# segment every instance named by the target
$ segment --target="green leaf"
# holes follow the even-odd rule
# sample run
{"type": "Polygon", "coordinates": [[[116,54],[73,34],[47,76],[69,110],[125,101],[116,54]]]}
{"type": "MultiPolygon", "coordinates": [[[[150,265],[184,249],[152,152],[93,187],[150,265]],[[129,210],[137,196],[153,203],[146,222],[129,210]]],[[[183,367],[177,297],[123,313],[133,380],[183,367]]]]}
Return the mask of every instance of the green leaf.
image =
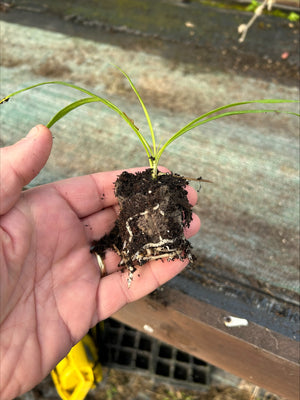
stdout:
{"type": "Polygon", "coordinates": [[[183,128],[182,129],[191,125],[193,125],[199,121],[199,120],[203,119],[208,116],[220,111],[230,108],[249,104],[266,104],[291,103],[300,102],[296,100],[271,99],[263,99],[261,100],[255,100],[239,102],[234,103],[223,106],[210,111],[204,114],[203,114],[192,121],[183,128]]]}
{"type": "Polygon", "coordinates": [[[89,91],[76,85],[62,81],[46,81],[48,82],[43,82],[24,88],[12,93],[5,97],[0,101],[0,105],[1,104],[8,100],[12,97],[23,92],[27,91],[40,86],[47,85],[57,84],[65,86],[70,87],[79,91],[83,92],[88,95],[92,97],[95,97],[96,95],[89,91]]]}
{"type": "Polygon", "coordinates": [[[300,117],[300,114],[293,112],[282,110],[266,109],[244,110],[240,110],[228,112],[223,113],[212,116],[210,116],[216,113],[223,110],[241,105],[251,104],[256,103],[261,104],[296,103],[300,102],[296,100],[269,99],[268,99],[263,100],[257,100],[242,102],[234,103],[224,106],[215,109],[207,113],[203,114],[186,125],[168,139],[164,145],[162,146],[157,154],[157,163],[163,153],[170,144],[185,133],[199,126],[207,123],[214,120],[225,117],[235,115],[245,114],[262,113],[280,113],[294,115],[300,117]]]}
{"type": "Polygon", "coordinates": [[[53,126],[53,125],[67,114],[73,110],[83,105],[94,102],[101,102],[119,114],[129,125],[135,132],[139,138],[143,145],[149,158],[152,156],[150,145],[146,141],[143,136],[136,127],[128,116],[112,103],[100,97],[96,96],[94,97],[89,97],[78,100],[70,104],[62,109],[48,122],[47,127],[49,128],[53,126]]]}
{"type": "Polygon", "coordinates": [[[139,94],[135,86],[129,77],[121,68],[116,65],[113,65],[125,76],[132,88],[139,100],[142,107],[147,120],[151,135],[153,147],[153,154],[156,154],[156,141],[152,125],[151,120],[146,107],[139,94]]]}
{"type": "Polygon", "coordinates": [[[287,17],[288,20],[292,22],[296,22],[299,21],[300,17],[298,16],[300,15],[294,12],[290,12],[288,16],[287,17]]]}
{"type": "Polygon", "coordinates": [[[93,102],[101,102],[119,114],[128,124],[134,131],[140,140],[146,152],[151,166],[152,164],[152,158],[154,155],[150,145],[148,143],[142,134],[127,115],[111,102],[83,88],[73,84],[62,81],[49,81],[40,83],[24,88],[12,93],[1,100],[0,104],[6,102],[12,97],[17,95],[23,92],[36,88],[40,86],[56,84],[66,86],[72,88],[76,90],[84,93],[90,96],[76,101],[70,104],[62,109],[51,119],[47,125],[49,128],[71,111],[85,104],[93,102]]]}
{"type": "Polygon", "coordinates": [[[47,127],[50,128],[58,121],[62,118],[67,114],[78,107],[88,103],[94,102],[98,102],[99,100],[96,98],[92,97],[88,97],[88,98],[81,99],[74,102],[70,104],[62,109],[48,122],[47,127]]]}
{"type": "Polygon", "coordinates": [[[252,0],[250,4],[246,7],[246,11],[254,11],[259,5],[258,1],[254,0],[252,0]]]}

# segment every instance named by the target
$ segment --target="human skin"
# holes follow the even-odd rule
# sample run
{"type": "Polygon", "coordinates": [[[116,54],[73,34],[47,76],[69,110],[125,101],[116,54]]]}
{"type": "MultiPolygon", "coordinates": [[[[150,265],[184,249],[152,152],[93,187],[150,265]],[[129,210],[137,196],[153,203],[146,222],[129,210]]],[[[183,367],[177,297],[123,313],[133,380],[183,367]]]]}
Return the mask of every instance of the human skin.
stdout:
{"type": "MultiPolygon", "coordinates": [[[[23,139],[11,146],[1,149],[0,224],[1,257],[0,278],[0,399],[11,399],[29,390],[42,380],[82,337],[98,322],[110,316],[126,304],[141,298],[176,275],[187,265],[188,261],[176,260],[161,268],[162,261],[149,262],[139,269],[139,275],[127,289],[127,274],[122,274],[118,267],[119,257],[111,251],[105,260],[107,275],[101,278],[98,264],[94,255],[90,253],[90,243],[101,237],[113,227],[118,211],[117,201],[114,195],[113,184],[121,171],[105,172],[63,180],[24,191],[21,189],[34,178],[45,164],[51,152],[52,142],[51,131],[39,124],[23,139]]],[[[193,235],[200,229],[200,219],[196,215],[186,233],[187,238],[193,235]]],[[[197,193],[188,187],[190,204],[194,205],[197,200],[197,193]]]]}

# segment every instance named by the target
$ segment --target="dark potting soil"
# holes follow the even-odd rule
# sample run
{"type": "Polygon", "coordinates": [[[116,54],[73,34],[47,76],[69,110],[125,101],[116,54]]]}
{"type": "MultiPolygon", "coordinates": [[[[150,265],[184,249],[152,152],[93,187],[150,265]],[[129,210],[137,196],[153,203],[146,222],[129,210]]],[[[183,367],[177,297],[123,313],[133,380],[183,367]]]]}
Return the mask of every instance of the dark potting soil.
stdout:
{"type": "Polygon", "coordinates": [[[148,169],[135,174],[124,172],[119,176],[115,183],[115,193],[120,206],[120,212],[114,227],[111,232],[92,244],[91,251],[99,254],[101,258],[105,259],[105,253],[107,249],[114,249],[121,258],[119,266],[127,268],[129,272],[128,283],[130,285],[137,265],[142,265],[151,260],[162,259],[171,260],[188,258],[192,261],[191,245],[184,235],[184,228],[189,226],[192,219],[192,210],[188,200],[185,188],[188,182],[184,177],[170,173],[158,173],[157,179],[152,178],[152,170],[148,169]]]}

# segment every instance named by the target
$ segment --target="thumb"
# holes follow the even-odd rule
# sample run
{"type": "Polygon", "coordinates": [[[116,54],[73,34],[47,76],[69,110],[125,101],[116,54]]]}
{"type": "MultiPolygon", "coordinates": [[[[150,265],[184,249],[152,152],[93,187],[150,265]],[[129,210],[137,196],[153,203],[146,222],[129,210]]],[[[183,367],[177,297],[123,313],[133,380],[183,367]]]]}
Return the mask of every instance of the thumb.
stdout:
{"type": "Polygon", "coordinates": [[[20,195],[22,188],[32,180],[40,171],[47,161],[51,151],[52,143],[52,136],[49,129],[42,125],[38,125],[30,130],[27,136],[13,145],[0,149],[0,171],[1,175],[0,188],[0,215],[2,215],[8,211],[17,201],[20,195]]]}

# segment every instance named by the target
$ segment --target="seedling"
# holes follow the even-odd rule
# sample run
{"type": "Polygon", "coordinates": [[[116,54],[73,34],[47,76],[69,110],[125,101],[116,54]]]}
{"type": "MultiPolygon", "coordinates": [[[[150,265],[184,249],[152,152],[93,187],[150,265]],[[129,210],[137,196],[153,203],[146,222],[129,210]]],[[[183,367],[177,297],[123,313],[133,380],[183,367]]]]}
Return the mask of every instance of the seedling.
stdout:
{"type": "Polygon", "coordinates": [[[42,82],[17,91],[3,98],[0,103],[7,101],[12,97],[25,91],[44,85],[57,84],[72,88],[85,94],[84,98],[75,101],[63,108],[48,122],[47,127],[51,127],[68,113],[77,108],[88,103],[101,102],[121,116],[136,134],[145,150],[150,166],[146,171],[135,174],[124,172],[120,175],[115,183],[115,193],[120,205],[120,212],[114,228],[111,232],[92,244],[90,251],[105,259],[105,251],[109,248],[113,249],[122,257],[119,265],[128,268],[128,287],[131,284],[136,267],[149,261],[160,259],[165,260],[183,259],[187,258],[192,262],[191,247],[184,235],[184,228],[189,226],[192,219],[192,213],[185,188],[188,183],[188,179],[172,174],[163,174],[158,171],[158,164],[161,157],[170,144],[186,133],[197,127],[217,119],[234,115],[260,113],[282,113],[300,116],[300,114],[291,111],[261,108],[253,109],[236,109],[237,107],[253,104],[265,105],[269,104],[294,103],[299,101],[278,99],[256,100],[238,102],[219,107],[196,118],[175,133],[162,145],[157,145],[156,138],[148,112],[137,89],[127,74],[117,67],[127,80],[140,102],[150,130],[150,142],[128,115],[111,102],[83,88],[66,82],[58,81],[42,82]]]}
{"type": "Polygon", "coordinates": [[[152,178],[157,179],[157,173],[158,163],[162,155],[169,145],[181,136],[191,130],[199,126],[220,118],[240,114],[263,113],[282,113],[295,115],[299,117],[300,115],[293,112],[274,109],[249,109],[229,111],[223,112],[227,110],[242,106],[252,104],[267,104],[294,103],[299,101],[294,100],[272,99],[255,100],[232,103],[212,110],[199,116],[172,135],[166,142],[159,146],[157,143],[151,120],[146,107],[138,91],[129,76],[120,68],[116,67],[126,78],[138,98],[144,112],[149,127],[152,144],[150,144],[146,137],[139,129],[131,118],[118,107],[109,101],[93,93],[88,90],[73,84],[61,81],[51,81],[39,83],[14,92],[10,94],[1,100],[0,104],[6,102],[12,97],[26,91],[40,86],[56,84],[66,86],[77,90],[84,93],[86,97],[75,101],[63,108],[48,122],[47,127],[49,128],[74,109],[86,104],[96,102],[100,102],[104,104],[120,115],[132,129],[138,137],[146,152],[152,172],[152,178]]]}

